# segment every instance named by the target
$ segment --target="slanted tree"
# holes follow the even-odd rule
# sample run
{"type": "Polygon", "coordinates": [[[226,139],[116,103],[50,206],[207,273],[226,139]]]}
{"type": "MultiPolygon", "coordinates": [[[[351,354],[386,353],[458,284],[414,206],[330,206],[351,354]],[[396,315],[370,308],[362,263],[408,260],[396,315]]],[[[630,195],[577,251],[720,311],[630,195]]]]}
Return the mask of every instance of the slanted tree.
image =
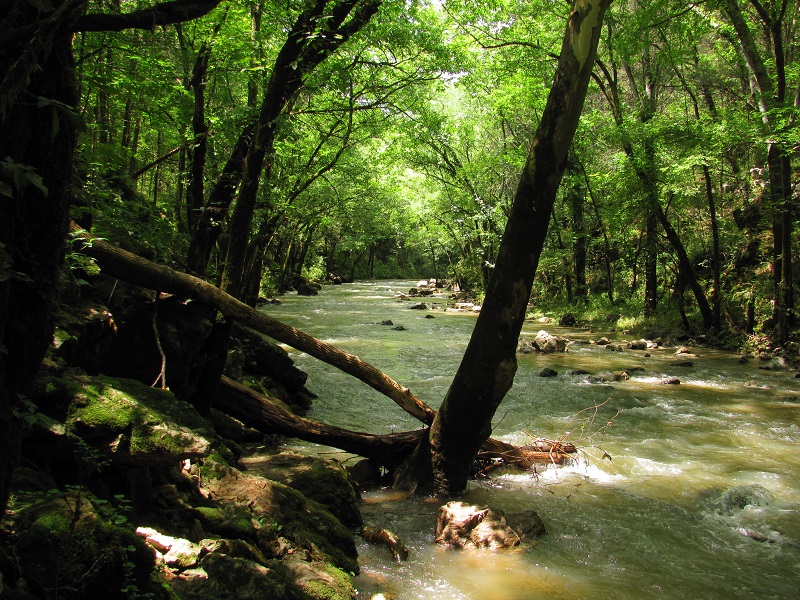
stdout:
{"type": "Polygon", "coordinates": [[[516,369],[516,349],[557,191],[567,164],[567,158],[582,109],[598,44],[603,16],[609,4],[608,0],[576,0],[568,18],[552,87],[521,176],[482,308],[460,366],[431,427],[429,435],[417,449],[411,480],[417,484],[430,484],[437,495],[449,496],[462,492],[466,487],[472,462],[482,443],[490,436],[492,419],[499,405],[512,385],[516,369]],[[422,467],[429,465],[432,481],[424,482],[422,467]]]}

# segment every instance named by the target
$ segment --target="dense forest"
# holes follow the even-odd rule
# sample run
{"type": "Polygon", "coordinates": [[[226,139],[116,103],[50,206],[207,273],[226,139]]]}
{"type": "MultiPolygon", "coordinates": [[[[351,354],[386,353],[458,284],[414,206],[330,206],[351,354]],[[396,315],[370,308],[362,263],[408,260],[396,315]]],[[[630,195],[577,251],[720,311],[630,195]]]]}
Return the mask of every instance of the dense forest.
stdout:
{"type": "MultiPolygon", "coordinates": [[[[201,18],[171,26],[132,29],[123,23],[105,31],[101,21],[78,24],[74,40],[78,101],[68,113],[61,103],[38,107],[54,120],[71,118],[79,128],[72,216],[99,236],[146,252],[175,267],[220,283],[248,302],[287,289],[300,275],[313,280],[427,276],[452,280],[479,297],[486,287],[533,131],[544,107],[568,5],[547,3],[411,3],[364,8],[363,23],[305,23],[307,37],[318,43],[311,57],[286,42],[298,9],[282,3],[222,3],[201,18]],[[258,165],[242,173],[242,159],[258,165]]],[[[710,331],[764,332],[785,343],[793,310],[792,201],[796,194],[797,18],[794,2],[751,2],[615,4],[606,22],[585,109],[556,205],[531,301],[542,309],[570,302],[579,310],[621,312],[631,316],[672,315],[710,331]]],[[[10,198],[19,182],[36,184],[38,175],[6,153],[3,194],[10,198]]],[[[26,69],[35,69],[30,52],[13,65],[5,80],[7,105],[26,69]]],[[[124,13],[139,5],[135,3],[99,4],[90,11],[124,13]]]]}
{"type": "MultiPolygon", "coordinates": [[[[479,296],[486,285],[530,140],[547,96],[567,5],[509,3],[384,6],[351,42],[325,44],[326,61],[293,56],[284,42],[296,13],[285,5],[225,3],[200,20],[152,31],[80,32],[74,41],[80,96],[77,115],[84,124],[77,155],[81,186],[73,216],[91,215],[96,235],[118,242],[131,238],[175,266],[219,282],[227,268],[241,270],[242,297],[247,300],[287,288],[299,274],[313,279],[427,276],[453,280],[479,296]],[[252,183],[251,214],[238,219],[244,174],[235,169],[257,119],[275,122],[262,146],[263,166],[252,183]],[[294,74],[277,106],[271,88],[281,68],[294,74]],[[231,237],[245,248],[227,245],[231,237]]],[[[792,3],[617,3],[607,20],[587,104],[567,168],[532,297],[535,307],[571,302],[633,315],[675,314],[709,330],[764,331],[784,343],[792,316],[792,201],[797,185],[795,118],[800,91],[797,72],[797,7],[792,3]]]]}
{"type": "MultiPolygon", "coordinates": [[[[0,507],[6,505],[19,446],[18,416],[49,346],[65,289],[90,287],[102,272],[152,289],[201,298],[217,311],[209,339],[225,350],[236,320],[354,372],[431,427],[429,436],[403,439],[415,447],[406,476],[445,496],[463,490],[472,459],[489,436],[488,424],[514,378],[517,338],[525,316],[571,314],[578,323],[611,322],[633,329],[680,329],[729,349],[764,348],[795,359],[796,204],[800,197],[800,6],[788,0],[630,1],[536,1],[224,0],[9,0],[0,9],[0,449],[0,507]],[[246,312],[264,300],[303,287],[365,279],[436,278],[485,305],[461,368],[438,414],[382,373],[246,312]]],[[[209,411],[224,365],[207,360],[214,385],[186,396],[201,413],[209,411]]]]}

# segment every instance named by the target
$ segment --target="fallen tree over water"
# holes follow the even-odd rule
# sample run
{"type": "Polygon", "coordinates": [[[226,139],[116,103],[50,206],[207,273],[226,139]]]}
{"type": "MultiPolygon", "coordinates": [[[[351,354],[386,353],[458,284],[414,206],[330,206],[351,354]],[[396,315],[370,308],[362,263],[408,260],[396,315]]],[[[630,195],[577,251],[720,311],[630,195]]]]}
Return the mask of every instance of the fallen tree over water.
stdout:
{"type": "MultiPolygon", "coordinates": [[[[258,311],[203,280],[152,262],[104,241],[94,238],[75,223],[71,223],[72,234],[86,241],[82,252],[96,261],[105,274],[132,284],[205,302],[228,318],[319,359],[355,377],[391,399],[425,426],[432,423],[436,412],[406,388],[372,365],[258,311]]],[[[353,431],[299,417],[281,403],[223,376],[214,404],[215,408],[262,432],[279,434],[334,447],[370,459],[391,470],[403,463],[428,433],[428,428],[411,431],[379,435],[353,431]]],[[[527,446],[519,447],[490,438],[484,444],[479,458],[526,469],[533,463],[559,464],[576,449],[570,444],[540,442],[536,447],[527,446]]]]}

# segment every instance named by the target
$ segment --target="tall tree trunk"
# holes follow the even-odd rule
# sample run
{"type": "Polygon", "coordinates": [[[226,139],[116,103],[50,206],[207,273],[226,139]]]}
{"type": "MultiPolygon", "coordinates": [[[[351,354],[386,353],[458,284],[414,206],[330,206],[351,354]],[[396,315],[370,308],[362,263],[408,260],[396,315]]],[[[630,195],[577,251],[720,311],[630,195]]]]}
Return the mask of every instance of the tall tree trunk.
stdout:
{"type": "MultiPolygon", "coordinates": [[[[679,235],[667,218],[661,206],[656,204],[655,212],[664,230],[670,244],[675,251],[679,262],[679,274],[677,278],[680,282],[680,294],[681,310],[683,310],[683,290],[688,283],[694,295],[706,329],[711,329],[714,324],[714,317],[704,291],[698,280],[679,235]]],[[[686,319],[684,312],[682,319],[686,319]]]]}
{"type": "Polygon", "coordinates": [[[575,279],[575,297],[580,301],[585,300],[587,292],[586,273],[586,265],[588,238],[585,228],[584,215],[585,202],[582,187],[579,182],[578,165],[572,160],[569,167],[573,174],[573,182],[568,194],[571,212],[572,228],[574,237],[573,256],[575,279]]]}
{"type": "Polygon", "coordinates": [[[612,265],[612,249],[608,235],[607,229],[601,217],[600,213],[589,179],[588,175],[582,163],[579,163],[584,179],[589,197],[595,216],[603,234],[604,246],[604,260],[607,283],[607,296],[611,305],[614,303],[614,285],[612,265]]]}
{"type": "Polygon", "coordinates": [[[709,217],[712,235],[712,277],[711,304],[713,329],[716,334],[721,333],[721,282],[720,278],[721,264],[721,257],[719,235],[719,229],[716,211],[716,206],[709,167],[704,163],[702,167],[704,178],[706,196],[709,209],[709,217]]]}
{"type": "Polygon", "coordinates": [[[244,127],[235,144],[219,178],[211,190],[202,211],[196,217],[194,230],[191,237],[187,258],[187,265],[191,271],[199,276],[205,276],[212,251],[222,231],[223,224],[236,193],[241,177],[245,158],[248,148],[252,142],[256,127],[255,120],[244,127]]]}
{"type": "Polygon", "coordinates": [[[566,166],[566,160],[582,109],[598,43],[603,15],[609,3],[605,0],[576,0],[568,20],[554,81],[519,183],[481,312],[460,366],[430,429],[429,452],[421,445],[416,454],[420,463],[430,456],[434,493],[447,496],[458,493],[465,489],[471,464],[481,445],[490,436],[492,419],[500,403],[512,385],[516,367],[516,349],[557,190],[566,166]]]}
{"type": "Polygon", "coordinates": [[[637,174],[644,187],[645,200],[644,204],[645,220],[644,252],[645,258],[645,292],[644,313],[645,317],[652,316],[656,313],[658,298],[658,266],[659,244],[659,227],[657,211],[660,207],[658,188],[654,145],[652,140],[645,140],[644,157],[644,165],[637,169],[637,174]]]}
{"type": "Polygon", "coordinates": [[[194,90],[194,108],[192,120],[192,126],[193,138],[189,153],[190,161],[186,199],[186,219],[189,231],[195,231],[197,217],[204,204],[204,178],[207,147],[208,126],[205,117],[205,95],[206,79],[211,51],[210,45],[203,41],[196,58],[189,87],[194,90]]]}
{"type": "Polygon", "coordinates": [[[24,175],[15,181],[13,174],[0,180],[13,196],[0,200],[0,250],[3,260],[11,263],[0,282],[0,443],[0,517],[6,510],[13,472],[19,452],[20,429],[12,408],[30,393],[33,380],[52,341],[58,274],[63,265],[76,138],[74,114],[78,100],[70,25],[84,8],[84,3],[76,0],[53,0],[52,11],[45,11],[25,1],[15,0],[0,22],[3,37],[12,32],[22,32],[12,41],[5,38],[0,53],[0,73],[4,74],[4,87],[0,91],[0,156],[10,158],[14,165],[42,178],[40,182],[24,175]]]}
{"type": "Polygon", "coordinates": [[[0,13],[0,65],[4,85],[0,90],[0,156],[9,157],[14,164],[41,178],[23,177],[24,185],[16,185],[13,177],[1,180],[13,196],[0,202],[0,248],[13,270],[0,281],[0,385],[0,516],[5,512],[19,447],[19,424],[13,413],[13,406],[30,392],[33,379],[52,340],[56,290],[54,286],[63,263],[76,139],[75,120],[78,98],[72,42],[74,32],[84,30],[122,29],[139,26],[150,29],[158,25],[197,17],[208,12],[218,3],[214,0],[193,3],[189,0],[176,0],[167,11],[155,7],[121,15],[83,15],[87,3],[83,0],[56,0],[40,5],[23,0],[5,0],[0,13]]]}
{"type": "Polygon", "coordinates": [[[771,5],[754,0],[749,1],[759,20],[766,42],[763,46],[756,42],[738,0],[725,0],[723,8],[735,30],[743,54],[759,92],[758,103],[764,131],[767,141],[767,160],[769,175],[769,191],[773,213],[773,237],[774,317],[777,341],[782,344],[788,340],[790,326],[794,320],[793,291],[792,230],[791,147],[778,139],[787,125],[777,118],[778,111],[786,107],[786,53],[784,49],[784,20],[788,3],[784,0],[771,5]],[[762,57],[762,47],[767,48],[770,56],[762,57]],[[768,63],[774,71],[773,75],[768,68],[768,63]]]}
{"type": "Polygon", "coordinates": [[[236,204],[229,225],[229,241],[221,285],[222,289],[236,297],[240,295],[246,254],[261,176],[269,180],[273,164],[273,147],[278,126],[277,119],[294,95],[302,88],[304,78],[354,34],[366,25],[379,8],[382,0],[340,0],[331,3],[319,1],[312,4],[298,17],[276,59],[260,110],[254,143],[248,149],[236,204]],[[325,34],[319,35],[315,33],[323,19],[325,23],[325,34]]]}

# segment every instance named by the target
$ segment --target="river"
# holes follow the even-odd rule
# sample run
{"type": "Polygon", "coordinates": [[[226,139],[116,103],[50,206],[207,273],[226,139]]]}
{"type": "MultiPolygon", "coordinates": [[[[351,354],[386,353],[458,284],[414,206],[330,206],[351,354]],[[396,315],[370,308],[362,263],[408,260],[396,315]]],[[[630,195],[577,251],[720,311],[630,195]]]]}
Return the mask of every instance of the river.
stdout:
{"type": "MultiPolygon", "coordinates": [[[[496,553],[447,551],[432,543],[438,505],[423,497],[404,497],[385,489],[364,492],[364,521],[396,532],[410,549],[410,561],[396,565],[386,549],[359,541],[361,574],[354,579],[361,600],[380,592],[399,600],[644,599],[733,599],[800,598],[800,383],[793,371],[754,359],[740,365],[737,355],[691,346],[696,358],[677,357],[675,346],[653,350],[613,352],[589,342],[604,335],[624,342],[625,336],[526,323],[522,336],[532,338],[540,328],[574,340],[566,354],[521,354],[514,386],[495,415],[493,436],[520,445],[534,437],[565,438],[582,449],[574,464],[472,482],[462,499],[509,512],[531,509],[538,511],[549,533],[518,550],[496,553]],[[597,383],[572,371],[583,370],[599,375],[639,367],[626,382],[597,383]],[[560,373],[554,378],[539,377],[544,366],[560,373]],[[669,376],[681,379],[677,386],[660,383],[669,376]]],[[[268,314],[374,364],[437,409],[460,362],[476,317],[472,314],[445,311],[446,299],[433,299],[439,308],[421,312],[394,298],[395,291],[408,291],[414,282],[378,281],[324,287],[317,298],[288,295],[264,309],[268,314]]],[[[417,428],[419,424],[390,401],[367,386],[306,355],[289,349],[299,367],[310,373],[307,387],[319,395],[308,417],[348,428],[378,433],[417,428]]],[[[292,447],[347,459],[329,448],[292,441],[292,447]]]]}

